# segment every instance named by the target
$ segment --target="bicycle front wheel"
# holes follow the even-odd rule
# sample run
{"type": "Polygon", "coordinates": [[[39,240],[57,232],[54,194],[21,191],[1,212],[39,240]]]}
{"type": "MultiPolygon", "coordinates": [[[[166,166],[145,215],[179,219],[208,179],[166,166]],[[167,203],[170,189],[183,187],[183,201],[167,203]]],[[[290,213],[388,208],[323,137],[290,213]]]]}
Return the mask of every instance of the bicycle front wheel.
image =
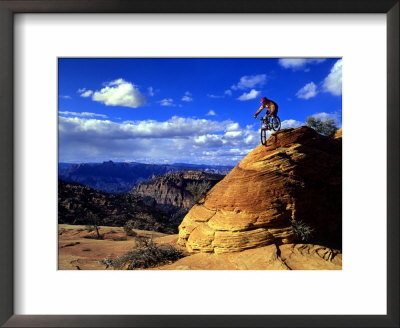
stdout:
{"type": "Polygon", "coordinates": [[[276,131],[280,130],[281,126],[281,122],[279,117],[277,115],[275,119],[272,119],[271,125],[272,123],[272,128],[275,132],[276,131]]]}
{"type": "Polygon", "coordinates": [[[262,145],[266,145],[266,141],[267,139],[266,134],[266,130],[267,129],[263,128],[261,130],[261,141],[262,145]]]}

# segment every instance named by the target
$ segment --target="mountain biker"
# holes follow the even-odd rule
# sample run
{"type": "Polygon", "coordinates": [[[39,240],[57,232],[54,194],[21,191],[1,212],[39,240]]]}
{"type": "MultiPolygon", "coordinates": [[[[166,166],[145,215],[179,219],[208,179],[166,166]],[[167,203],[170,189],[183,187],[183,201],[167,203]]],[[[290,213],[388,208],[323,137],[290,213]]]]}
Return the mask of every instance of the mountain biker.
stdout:
{"type": "Polygon", "coordinates": [[[265,97],[262,97],[260,101],[261,105],[259,109],[257,111],[254,116],[254,118],[257,118],[257,116],[265,107],[266,109],[266,113],[264,117],[264,119],[267,119],[267,117],[271,116],[276,124],[278,124],[276,117],[278,113],[278,104],[274,101],[265,97]]]}

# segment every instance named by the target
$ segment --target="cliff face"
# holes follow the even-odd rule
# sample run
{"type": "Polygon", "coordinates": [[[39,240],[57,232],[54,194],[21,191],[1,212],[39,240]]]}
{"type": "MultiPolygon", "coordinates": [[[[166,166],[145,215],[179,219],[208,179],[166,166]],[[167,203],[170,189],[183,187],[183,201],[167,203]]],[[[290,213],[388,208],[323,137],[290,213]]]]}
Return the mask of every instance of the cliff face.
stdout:
{"type": "Polygon", "coordinates": [[[99,225],[114,226],[123,226],[128,220],[132,220],[133,227],[136,229],[149,230],[167,233],[176,233],[177,229],[177,224],[169,221],[165,213],[145,204],[140,196],[128,194],[109,194],[98,191],[86,186],[73,183],[69,183],[59,180],[58,185],[58,223],[79,224],[85,225],[89,223],[88,218],[91,212],[100,218],[99,225]]]}
{"type": "Polygon", "coordinates": [[[181,171],[179,172],[171,172],[165,175],[153,178],[152,180],[143,182],[136,186],[132,191],[137,193],[145,198],[147,202],[153,200],[156,204],[170,205],[182,208],[190,208],[193,204],[193,194],[188,189],[188,185],[196,183],[209,183],[209,187],[212,187],[225,176],[218,174],[207,173],[199,171],[181,171]]]}
{"type": "Polygon", "coordinates": [[[274,244],[288,244],[300,239],[301,231],[297,235],[292,227],[294,222],[301,223],[312,230],[312,242],[341,249],[342,180],[342,151],[341,138],[333,139],[317,134],[313,129],[303,127],[295,129],[287,129],[276,132],[268,140],[266,146],[260,145],[251,152],[221,181],[212,188],[200,204],[194,206],[185,217],[180,226],[178,243],[192,253],[201,252],[221,253],[237,251],[274,244]]]}

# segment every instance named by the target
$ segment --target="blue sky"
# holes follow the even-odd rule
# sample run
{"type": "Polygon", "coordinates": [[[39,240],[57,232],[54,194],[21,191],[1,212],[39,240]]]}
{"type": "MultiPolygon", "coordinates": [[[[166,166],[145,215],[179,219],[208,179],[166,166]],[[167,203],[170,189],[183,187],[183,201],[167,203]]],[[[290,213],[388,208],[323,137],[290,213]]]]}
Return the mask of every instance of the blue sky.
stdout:
{"type": "Polygon", "coordinates": [[[78,163],[84,162],[121,161],[132,161],[148,163],[174,163],[178,162],[223,165],[234,165],[259,144],[259,122],[252,117],[260,105],[260,98],[265,96],[279,103],[279,116],[282,122],[282,128],[302,126],[310,114],[323,119],[334,118],[341,127],[342,97],[342,60],[338,58],[281,58],[197,58],[101,58],[60,58],[58,62],[59,161],[78,163]]]}

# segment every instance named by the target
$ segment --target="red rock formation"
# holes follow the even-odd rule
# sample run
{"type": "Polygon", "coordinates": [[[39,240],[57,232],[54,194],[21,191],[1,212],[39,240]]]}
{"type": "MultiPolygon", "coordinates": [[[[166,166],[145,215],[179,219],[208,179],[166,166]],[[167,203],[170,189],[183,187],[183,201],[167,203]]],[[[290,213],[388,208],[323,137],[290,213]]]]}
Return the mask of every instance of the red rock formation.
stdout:
{"type": "Polygon", "coordinates": [[[179,244],[186,247],[189,252],[209,252],[220,253],[238,251],[273,244],[288,244],[298,239],[292,228],[291,220],[300,220],[314,230],[314,243],[341,248],[341,189],[342,185],[341,174],[341,140],[325,137],[306,127],[301,127],[296,129],[285,129],[272,134],[268,140],[266,146],[260,145],[251,152],[220,182],[209,191],[203,201],[191,209],[179,227],[179,244]]]}

